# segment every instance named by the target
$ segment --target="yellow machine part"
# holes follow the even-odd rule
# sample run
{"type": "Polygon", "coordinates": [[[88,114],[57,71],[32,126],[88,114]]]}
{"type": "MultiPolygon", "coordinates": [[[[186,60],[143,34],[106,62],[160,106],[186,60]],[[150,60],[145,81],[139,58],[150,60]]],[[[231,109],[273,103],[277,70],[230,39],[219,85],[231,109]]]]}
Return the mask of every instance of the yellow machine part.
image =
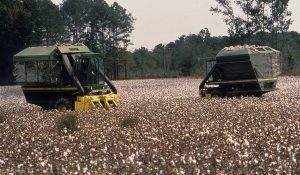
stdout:
{"type": "Polygon", "coordinates": [[[93,95],[77,96],[77,101],[75,101],[75,111],[84,111],[93,109],[106,108],[104,109],[109,110],[112,108],[116,108],[118,105],[118,95],[113,93],[108,93],[110,94],[98,95],[93,95]]]}

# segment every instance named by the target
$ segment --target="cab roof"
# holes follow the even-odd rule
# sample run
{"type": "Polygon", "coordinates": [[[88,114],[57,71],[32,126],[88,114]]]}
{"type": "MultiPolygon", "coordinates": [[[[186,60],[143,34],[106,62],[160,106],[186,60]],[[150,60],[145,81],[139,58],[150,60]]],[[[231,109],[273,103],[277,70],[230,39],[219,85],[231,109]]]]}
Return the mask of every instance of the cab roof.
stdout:
{"type": "Polygon", "coordinates": [[[75,45],[67,45],[49,46],[45,46],[29,47],[21,51],[15,55],[14,54],[14,59],[16,60],[20,59],[25,60],[43,60],[54,59],[55,54],[60,54],[58,53],[64,54],[69,53],[73,54],[78,53],[91,53],[91,51],[88,47],[83,44],[77,44],[75,45]]]}
{"type": "Polygon", "coordinates": [[[62,45],[57,47],[60,52],[60,53],[64,54],[65,53],[90,53],[91,51],[88,47],[83,44],[78,44],[76,45],[62,45]]]}

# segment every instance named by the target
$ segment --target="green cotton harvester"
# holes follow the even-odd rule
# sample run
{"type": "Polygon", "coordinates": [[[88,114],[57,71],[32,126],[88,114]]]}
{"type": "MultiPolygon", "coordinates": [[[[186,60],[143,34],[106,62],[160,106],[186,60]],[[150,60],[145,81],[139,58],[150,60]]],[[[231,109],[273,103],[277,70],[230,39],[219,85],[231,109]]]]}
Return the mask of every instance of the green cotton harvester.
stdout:
{"type": "Polygon", "coordinates": [[[260,96],[268,92],[276,90],[277,78],[281,72],[280,65],[280,52],[268,46],[252,46],[244,45],[246,46],[227,47],[221,50],[217,55],[215,59],[206,61],[207,74],[199,86],[200,96],[203,97],[209,97],[220,96],[218,97],[232,96],[249,95],[260,96]]]}
{"type": "Polygon", "coordinates": [[[15,83],[21,85],[23,92],[28,103],[34,104],[40,106],[44,109],[56,109],[60,111],[72,110],[79,111],[84,111],[96,109],[105,109],[109,110],[118,106],[118,100],[117,89],[104,73],[103,69],[103,55],[99,53],[93,53],[85,44],[65,45],[45,46],[29,47],[21,51],[15,55],[13,60],[14,64],[15,83]]]}

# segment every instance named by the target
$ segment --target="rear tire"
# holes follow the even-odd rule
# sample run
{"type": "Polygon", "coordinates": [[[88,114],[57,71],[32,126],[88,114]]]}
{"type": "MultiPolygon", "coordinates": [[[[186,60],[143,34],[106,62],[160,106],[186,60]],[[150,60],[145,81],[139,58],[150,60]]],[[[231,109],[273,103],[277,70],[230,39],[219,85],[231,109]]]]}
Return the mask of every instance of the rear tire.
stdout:
{"type": "Polygon", "coordinates": [[[44,110],[49,110],[53,109],[53,106],[49,105],[40,105],[41,109],[44,110]]]}
{"type": "Polygon", "coordinates": [[[63,112],[65,112],[73,109],[73,107],[72,103],[70,99],[66,98],[63,97],[63,98],[58,99],[55,105],[55,107],[58,111],[63,112]]]}
{"type": "Polygon", "coordinates": [[[224,92],[219,89],[215,89],[211,91],[211,94],[216,97],[224,98],[225,94],[224,96],[224,92]]]}
{"type": "Polygon", "coordinates": [[[265,93],[255,93],[254,96],[257,97],[263,97],[261,96],[265,93]]]}

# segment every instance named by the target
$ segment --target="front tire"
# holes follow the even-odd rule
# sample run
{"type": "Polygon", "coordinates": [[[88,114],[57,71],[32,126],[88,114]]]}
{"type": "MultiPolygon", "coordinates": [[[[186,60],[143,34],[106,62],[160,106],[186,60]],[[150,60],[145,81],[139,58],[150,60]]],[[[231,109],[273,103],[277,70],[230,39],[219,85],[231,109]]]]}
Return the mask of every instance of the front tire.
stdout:
{"type": "Polygon", "coordinates": [[[55,107],[58,111],[63,112],[65,112],[73,109],[73,107],[72,103],[70,99],[66,98],[63,97],[63,98],[58,99],[55,105],[55,107]]]}
{"type": "Polygon", "coordinates": [[[44,110],[49,110],[53,109],[53,104],[52,106],[50,105],[40,105],[41,109],[44,110]]]}
{"type": "Polygon", "coordinates": [[[224,98],[225,97],[225,93],[221,90],[219,89],[215,89],[211,91],[211,94],[216,97],[224,98]]]}

